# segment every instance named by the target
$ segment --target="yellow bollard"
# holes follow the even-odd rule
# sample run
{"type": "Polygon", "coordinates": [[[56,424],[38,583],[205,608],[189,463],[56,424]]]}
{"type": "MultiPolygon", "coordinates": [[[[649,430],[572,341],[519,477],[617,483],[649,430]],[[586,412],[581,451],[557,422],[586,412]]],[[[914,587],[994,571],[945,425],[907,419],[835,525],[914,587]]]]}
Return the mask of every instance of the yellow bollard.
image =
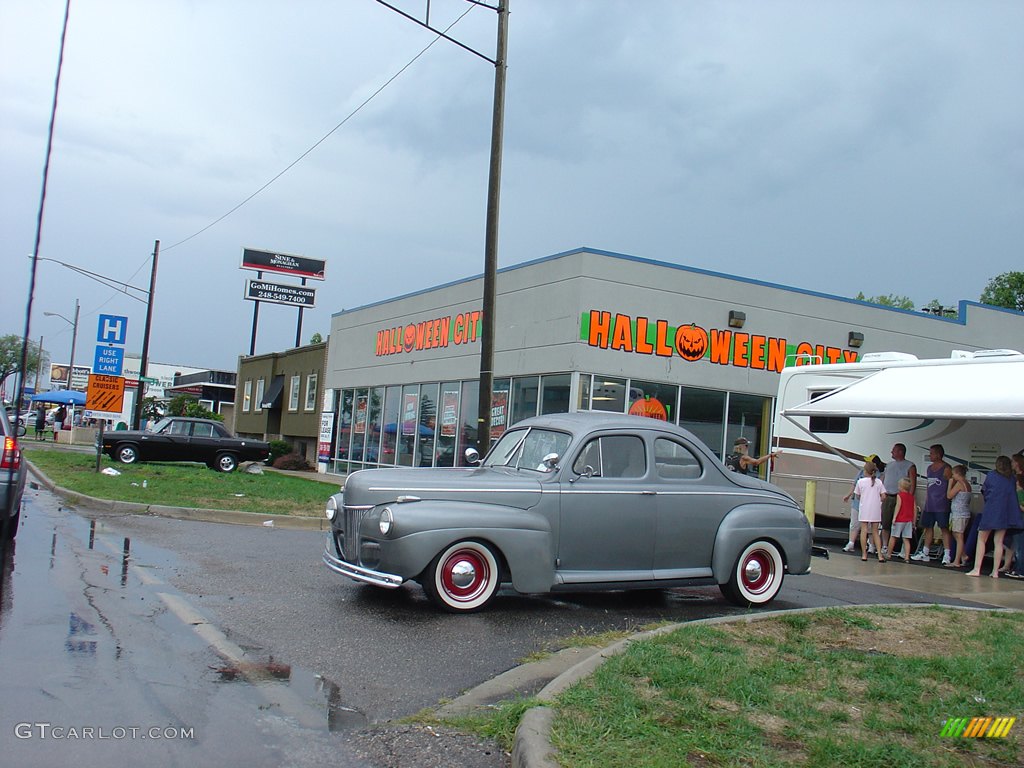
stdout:
{"type": "Polygon", "coordinates": [[[816,481],[812,480],[807,480],[805,490],[805,515],[807,518],[810,526],[813,532],[814,527],[816,496],[816,481]]]}

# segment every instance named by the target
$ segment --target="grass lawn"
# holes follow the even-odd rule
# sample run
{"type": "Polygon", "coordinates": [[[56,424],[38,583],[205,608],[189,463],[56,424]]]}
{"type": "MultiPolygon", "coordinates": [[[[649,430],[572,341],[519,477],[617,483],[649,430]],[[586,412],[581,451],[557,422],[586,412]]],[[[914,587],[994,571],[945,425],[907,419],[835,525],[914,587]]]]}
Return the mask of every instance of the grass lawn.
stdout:
{"type": "Polygon", "coordinates": [[[954,738],[940,735],[947,718],[1018,717],[1024,713],[1024,613],[918,608],[831,609],[748,623],[694,626],[635,643],[558,698],[552,739],[564,768],[668,768],[716,766],[1021,766],[1024,762],[1024,721],[1013,724],[1006,738],[954,738]]]}
{"type": "Polygon", "coordinates": [[[272,514],[317,517],[322,515],[328,497],[337,490],[337,486],[319,481],[269,472],[259,475],[238,471],[228,474],[213,471],[201,464],[177,463],[146,463],[122,465],[102,456],[100,468],[113,467],[122,473],[117,477],[95,472],[96,462],[95,453],[74,452],[23,443],[26,457],[59,486],[97,498],[161,505],[244,511],[272,514]]]}

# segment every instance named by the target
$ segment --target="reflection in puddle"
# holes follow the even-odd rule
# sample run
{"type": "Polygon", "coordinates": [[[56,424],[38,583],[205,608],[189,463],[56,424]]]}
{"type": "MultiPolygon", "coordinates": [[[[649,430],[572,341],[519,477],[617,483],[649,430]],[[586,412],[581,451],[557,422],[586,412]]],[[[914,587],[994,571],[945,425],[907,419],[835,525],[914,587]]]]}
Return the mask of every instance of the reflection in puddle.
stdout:
{"type": "Polygon", "coordinates": [[[97,647],[97,640],[89,640],[84,638],[92,637],[97,635],[96,626],[82,618],[77,613],[71,612],[69,616],[69,626],[68,637],[65,642],[65,649],[69,654],[95,656],[97,647]]]}
{"type": "Polygon", "coordinates": [[[361,728],[369,724],[366,715],[357,709],[343,703],[340,687],[328,679],[277,661],[270,656],[266,662],[237,663],[214,668],[222,682],[244,682],[255,685],[284,685],[301,700],[317,710],[323,709],[326,716],[327,730],[332,732],[361,728]]]}

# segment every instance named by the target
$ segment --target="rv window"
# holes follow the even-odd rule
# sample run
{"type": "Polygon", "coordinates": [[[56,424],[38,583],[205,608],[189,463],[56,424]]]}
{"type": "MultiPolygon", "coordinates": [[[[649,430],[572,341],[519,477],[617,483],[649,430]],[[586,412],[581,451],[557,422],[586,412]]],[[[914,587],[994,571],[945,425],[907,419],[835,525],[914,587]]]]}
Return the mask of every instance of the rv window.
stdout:
{"type": "MultiPolygon", "coordinates": [[[[827,416],[811,416],[809,426],[810,431],[815,433],[844,434],[849,432],[849,417],[827,416]]],[[[830,393],[831,390],[827,391],[809,392],[812,401],[830,393]]]]}

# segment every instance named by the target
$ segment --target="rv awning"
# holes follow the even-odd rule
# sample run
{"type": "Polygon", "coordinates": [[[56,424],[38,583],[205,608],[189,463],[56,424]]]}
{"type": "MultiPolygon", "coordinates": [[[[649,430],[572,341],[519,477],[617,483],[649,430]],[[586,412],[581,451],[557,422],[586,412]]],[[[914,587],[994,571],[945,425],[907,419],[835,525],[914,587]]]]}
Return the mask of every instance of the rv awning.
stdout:
{"type": "Polygon", "coordinates": [[[284,375],[276,375],[273,379],[259,406],[262,409],[272,409],[278,406],[284,386],[284,375]]]}
{"type": "Polygon", "coordinates": [[[887,368],[826,395],[782,411],[784,416],[819,416],[885,418],[1024,420],[1024,360],[986,363],[895,367],[887,368]]]}

